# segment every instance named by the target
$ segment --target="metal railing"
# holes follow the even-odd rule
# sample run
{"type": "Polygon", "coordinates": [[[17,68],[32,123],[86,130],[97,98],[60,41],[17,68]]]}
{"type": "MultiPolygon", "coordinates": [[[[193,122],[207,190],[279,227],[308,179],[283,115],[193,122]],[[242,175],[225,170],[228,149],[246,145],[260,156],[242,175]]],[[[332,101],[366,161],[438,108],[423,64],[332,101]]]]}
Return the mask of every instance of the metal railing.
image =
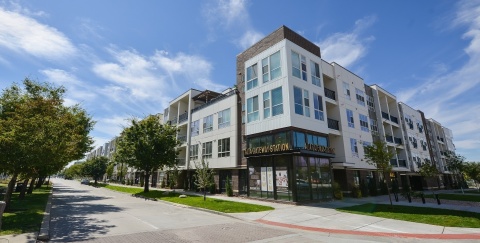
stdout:
{"type": "Polygon", "coordinates": [[[179,116],[178,122],[181,123],[187,120],[188,120],[188,113],[186,112],[180,115],[179,116]]]}
{"type": "Polygon", "coordinates": [[[326,97],[332,99],[332,100],[336,100],[335,95],[335,91],[325,88],[324,89],[324,93],[326,97]]]}
{"type": "Polygon", "coordinates": [[[339,130],[339,121],[333,119],[327,118],[328,128],[336,130],[339,130]]]}
{"type": "Polygon", "coordinates": [[[220,95],[213,99],[191,110],[191,114],[192,113],[204,108],[213,104],[230,96],[236,94],[237,91],[238,90],[234,89],[224,94],[220,95]]]}

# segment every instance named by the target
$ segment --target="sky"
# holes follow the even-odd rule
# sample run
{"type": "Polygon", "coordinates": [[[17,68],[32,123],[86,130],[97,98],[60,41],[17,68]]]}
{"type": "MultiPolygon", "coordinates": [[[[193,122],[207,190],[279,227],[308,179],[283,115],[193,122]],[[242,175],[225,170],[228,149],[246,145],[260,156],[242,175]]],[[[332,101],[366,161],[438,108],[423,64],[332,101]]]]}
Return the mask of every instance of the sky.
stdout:
{"type": "Polygon", "coordinates": [[[0,90],[28,78],[67,87],[65,105],[81,104],[97,123],[91,135],[95,140],[95,146],[100,146],[118,135],[132,117],[142,118],[149,114],[163,113],[169,101],[191,88],[221,91],[235,84],[235,65],[237,55],[265,36],[284,25],[320,46],[322,58],[329,62],[336,62],[362,77],[366,84],[377,84],[396,96],[398,100],[423,111],[428,118],[432,118],[452,130],[457,153],[466,157],[466,161],[480,161],[480,0],[412,0],[392,1],[370,0],[318,0],[306,1],[268,0],[261,1],[229,0],[193,1],[189,0],[163,1],[89,0],[12,1],[0,0],[0,90]]]}

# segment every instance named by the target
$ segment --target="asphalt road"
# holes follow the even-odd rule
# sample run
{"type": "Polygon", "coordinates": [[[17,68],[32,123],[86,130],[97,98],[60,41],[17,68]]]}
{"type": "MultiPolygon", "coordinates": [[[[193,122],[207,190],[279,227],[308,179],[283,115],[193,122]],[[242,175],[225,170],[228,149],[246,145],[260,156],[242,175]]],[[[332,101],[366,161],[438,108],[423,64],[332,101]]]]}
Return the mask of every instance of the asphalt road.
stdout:
{"type": "Polygon", "coordinates": [[[50,231],[51,242],[113,242],[117,243],[126,242],[233,242],[337,242],[416,242],[416,239],[409,239],[378,237],[358,236],[305,231],[294,229],[282,228],[261,224],[255,222],[174,205],[158,201],[148,201],[125,194],[90,186],[82,185],[77,181],[55,179],[52,203],[50,231]]]}

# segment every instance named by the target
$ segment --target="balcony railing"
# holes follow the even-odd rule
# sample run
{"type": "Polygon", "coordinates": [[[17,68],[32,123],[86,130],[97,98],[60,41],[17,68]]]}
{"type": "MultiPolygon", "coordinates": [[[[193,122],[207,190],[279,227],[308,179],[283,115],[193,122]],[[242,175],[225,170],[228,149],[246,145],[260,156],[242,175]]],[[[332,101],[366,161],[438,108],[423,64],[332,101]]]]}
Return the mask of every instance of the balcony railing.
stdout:
{"type": "Polygon", "coordinates": [[[399,144],[399,145],[403,144],[402,141],[402,139],[397,137],[394,137],[394,140],[395,144],[399,144]]]}
{"type": "Polygon", "coordinates": [[[176,161],[178,166],[185,166],[186,162],[186,160],[185,159],[177,158],[176,161]]]}
{"type": "Polygon", "coordinates": [[[177,117],[174,117],[174,118],[168,121],[167,123],[170,125],[177,125],[177,117]]]}
{"type": "Polygon", "coordinates": [[[398,124],[398,118],[394,116],[390,115],[390,120],[395,123],[398,124]]]}
{"type": "Polygon", "coordinates": [[[336,100],[335,95],[335,91],[325,88],[324,87],[324,92],[326,97],[332,99],[332,100],[336,100]]]}
{"type": "Polygon", "coordinates": [[[178,120],[180,120],[177,122],[181,123],[188,120],[188,113],[186,112],[180,115],[178,120]]]}
{"type": "Polygon", "coordinates": [[[177,140],[181,142],[181,143],[185,143],[187,140],[187,136],[185,135],[178,135],[177,138],[177,140]]]}
{"type": "Polygon", "coordinates": [[[230,91],[225,94],[220,95],[213,99],[191,110],[191,113],[193,113],[199,110],[211,105],[232,95],[235,95],[237,91],[236,89],[230,91]]]}
{"type": "Polygon", "coordinates": [[[401,167],[407,167],[407,165],[406,160],[398,160],[398,165],[401,167]]]}
{"type": "Polygon", "coordinates": [[[328,128],[336,130],[339,130],[339,121],[333,119],[327,118],[328,128]]]}
{"type": "Polygon", "coordinates": [[[383,118],[389,120],[389,118],[390,118],[388,113],[382,112],[381,111],[382,117],[383,118]]]}
{"type": "Polygon", "coordinates": [[[391,143],[395,142],[393,140],[393,137],[389,135],[386,135],[386,141],[391,143]]]}
{"type": "Polygon", "coordinates": [[[395,159],[391,159],[390,162],[390,164],[394,167],[398,167],[397,160],[395,159]]]}

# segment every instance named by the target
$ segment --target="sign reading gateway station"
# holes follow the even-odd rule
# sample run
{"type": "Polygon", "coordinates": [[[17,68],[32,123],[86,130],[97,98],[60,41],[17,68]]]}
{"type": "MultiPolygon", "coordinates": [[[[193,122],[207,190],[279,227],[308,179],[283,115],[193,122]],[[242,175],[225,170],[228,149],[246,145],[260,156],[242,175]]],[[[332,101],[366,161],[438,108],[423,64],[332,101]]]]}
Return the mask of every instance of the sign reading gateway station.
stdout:
{"type": "MultiPolygon", "coordinates": [[[[246,156],[250,155],[261,154],[277,152],[291,151],[293,149],[289,143],[284,143],[282,144],[278,144],[266,146],[256,147],[252,148],[248,148],[244,150],[244,155],[246,156]]],[[[308,150],[316,152],[326,153],[333,154],[335,153],[335,149],[331,147],[321,146],[322,145],[309,144],[305,144],[305,149],[308,150]]]]}

